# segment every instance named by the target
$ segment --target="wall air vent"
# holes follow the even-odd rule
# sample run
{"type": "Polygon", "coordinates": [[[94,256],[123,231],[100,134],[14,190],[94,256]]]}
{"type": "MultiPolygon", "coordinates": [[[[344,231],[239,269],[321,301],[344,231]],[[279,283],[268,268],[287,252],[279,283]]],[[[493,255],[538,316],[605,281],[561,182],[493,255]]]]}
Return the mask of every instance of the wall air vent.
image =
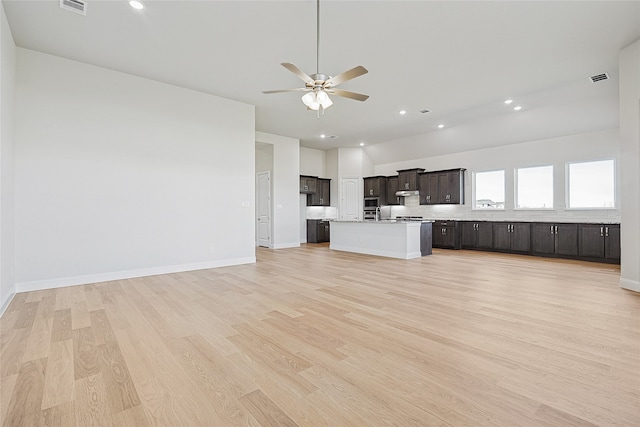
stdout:
{"type": "Polygon", "coordinates": [[[590,77],[592,83],[596,83],[600,81],[609,79],[609,77],[607,73],[603,73],[601,74],[595,75],[590,77]]]}
{"type": "Polygon", "coordinates": [[[60,7],[63,9],[86,16],[86,10],[87,6],[86,1],[80,0],[60,0],[60,7]]]}

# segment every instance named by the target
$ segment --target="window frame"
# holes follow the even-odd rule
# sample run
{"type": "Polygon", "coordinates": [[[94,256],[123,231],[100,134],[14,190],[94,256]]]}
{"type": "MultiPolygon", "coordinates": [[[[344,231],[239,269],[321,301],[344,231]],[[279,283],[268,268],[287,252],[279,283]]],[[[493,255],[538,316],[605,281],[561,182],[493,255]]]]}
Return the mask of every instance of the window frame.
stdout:
{"type": "Polygon", "coordinates": [[[601,211],[612,210],[618,210],[619,201],[617,195],[618,184],[617,173],[617,163],[615,158],[610,157],[609,157],[595,159],[572,161],[567,161],[565,165],[565,209],[568,211],[582,211],[597,210],[601,211]],[[592,163],[601,162],[605,162],[608,161],[612,162],[613,166],[613,207],[571,207],[570,203],[571,197],[571,181],[570,166],[573,164],[592,163]]]}
{"type": "Polygon", "coordinates": [[[506,179],[507,171],[503,168],[499,168],[499,169],[476,171],[473,172],[472,189],[472,210],[493,212],[506,210],[506,197],[507,193],[506,188],[506,179]],[[503,191],[504,195],[503,206],[499,208],[492,208],[486,207],[487,208],[477,207],[477,174],[488,173],[492,172],[503,172],[503,191]]]}
{"type": "Polygon", "coordinates": [[[519,211],[543,211],[547,212],[556,210],[555,203],[555,168],[553,164],[540,164],[542,165],[518,166],[514,167],[514,186],[513,190],[514,192],[513,209],[519,211]],[[547,208],[543,207],[535,207],[531,208],[527,207],[518,207],[519,193],[519,187],[518,189],[519,180],[518,171],[521,169],[526,169],[541,168],[544,167],[551,167],[551,196],[552,206],[547,208]]]}

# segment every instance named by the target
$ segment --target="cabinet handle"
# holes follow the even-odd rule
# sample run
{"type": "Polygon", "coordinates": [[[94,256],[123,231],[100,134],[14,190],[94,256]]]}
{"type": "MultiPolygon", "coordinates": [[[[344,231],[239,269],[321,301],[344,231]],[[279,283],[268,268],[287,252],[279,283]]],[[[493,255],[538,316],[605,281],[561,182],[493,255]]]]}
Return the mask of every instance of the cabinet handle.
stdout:
{"type": "Polygon", "coordinates": [[[555,229],[555,233],[557,236],[558,232],[558,227],[556,224],[555,229]]]}
{"type": "Polygon", "coordinates": [[[554,227],[552,224],[550,227],[551,230],[551,234],[554,234],[554,227]]]}
{"type": "Polygon", "coordinates": [[[603,237],[604,235],[603,230],[604,232],[603,227],[602,225],[600,228],[600,236],[603,237]]]}
{"type": "Polygon", "coordinates": [[[609,226],[605,227],[605,237],[609,237],[609,227],[607,227],[609,226]]]}

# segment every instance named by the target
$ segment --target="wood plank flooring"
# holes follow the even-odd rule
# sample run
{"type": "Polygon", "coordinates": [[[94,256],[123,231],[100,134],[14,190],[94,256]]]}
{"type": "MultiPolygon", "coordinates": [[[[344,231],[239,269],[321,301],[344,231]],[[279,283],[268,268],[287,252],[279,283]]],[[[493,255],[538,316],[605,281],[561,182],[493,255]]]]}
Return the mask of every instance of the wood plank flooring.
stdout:
{"type": "Polygon", "coordinates": [[[17,294],[0,321],[0,424],[4,426],[548,426],[640,426],[640,295],[619,288],[619,266],[477,252],[434,250],[434,255],[408,261],[329,251],[328,245],[305,245],[300,248],[279,250],[257,249],[258,263],[254,264],[17,294]]]}

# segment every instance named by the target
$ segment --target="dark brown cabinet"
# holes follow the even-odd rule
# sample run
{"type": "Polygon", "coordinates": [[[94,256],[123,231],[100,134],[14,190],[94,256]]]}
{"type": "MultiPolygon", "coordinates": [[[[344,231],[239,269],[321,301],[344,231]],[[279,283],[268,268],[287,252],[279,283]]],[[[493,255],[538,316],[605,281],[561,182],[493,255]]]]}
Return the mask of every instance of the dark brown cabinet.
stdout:
{"type": "Polygon", "coordinates": [[[402,170],[398,170],[398,186],[400,191],[413,191],[418,190],[419,178],[419,173],[424,172],[424,169],[418,168],[402,170]]]}
{"type": "Polygon", "coordinates": [[[580,224],[578,228],[579,230],[579,246],[578,250],[580,258],[589,258],[615,260],[620,260],[620,226],[616,224],[580,224]]]}
{"type": "Polygon", "coordinates": [[[461,248],[473,249],[477,248],[484,249],[493,249],[493,224],[490,222],[461,222],[461,248]]]}
{"type": "Polygon", "coordinates": [[[387,204],[387,178],[383,176],[377,176],[375,177],[368,177],[364,178],[364,197],[379,197],[382,204],[387,204]]]}
{"type": "Polygon", "coordinates": [[[316,183],[316,192],[307,195],[307,206],[330,206],[330,179],[321,178],[317,178],[316,183]]]}
{"type": "Polygon", "coordinates": [[[313,219],[309,219],[311,220],[307,220],[307,243],[321,243],[330,241],[330,225],[329,221],[313,219]]]}
{"type": "Polygon", "coordinates": [[[442,171],[438,173],[439,199],[439,203],[444,204],[464,204],[464,169],[454,170],[442,171]]]}
{"type": "Polygon", "coordinates": [[[493,249],[499,251],[503,251],[523,253],[528,253],[531,249],[531,229],[529,223],[521,223],[493,222],[493,249]]]}
{"type": "Polygon", "coordinates": [[[439,248],[460,249],[460,235],[458,222],[454,221],[435,221],[432,225],[432,247],[439,248]]]}
{"type": "Polygon", "coordinates": [[[558,255],[570,257],[578,257],[578,224],[563,224],[541,223],[531,223],[531,253],[538,255],[558,255]]]}
{"type": "Polygon", "coordinates": [[[465,169],[454,169],[441,171],[421,173],[419,178],[420,204],[424,205],[443,204],[464,204],[464,173],[465,169]]]}
{"type": "Polygon", "coordinates": [[[439,204],[439,177],[437,173],[427,172],[429,173],[421,173],[419,176],[419,192],[420,190],[419,203],[422,205],[439,204]]]}
{"type": "Polygon", "coordinates": [[[387,195],[386,204],[391,205],[404,205],[404,197],[396,196],[396,192],[399,191],[398,180],[399,182],[399,176],[392,176],[386,177],[387,195]]]}
{"type": "Polygon", "coordinates": [[[316,192],[316,189],[317,177],[300,175],[300,193],[305,194],[312,194],[316,192]]]}

